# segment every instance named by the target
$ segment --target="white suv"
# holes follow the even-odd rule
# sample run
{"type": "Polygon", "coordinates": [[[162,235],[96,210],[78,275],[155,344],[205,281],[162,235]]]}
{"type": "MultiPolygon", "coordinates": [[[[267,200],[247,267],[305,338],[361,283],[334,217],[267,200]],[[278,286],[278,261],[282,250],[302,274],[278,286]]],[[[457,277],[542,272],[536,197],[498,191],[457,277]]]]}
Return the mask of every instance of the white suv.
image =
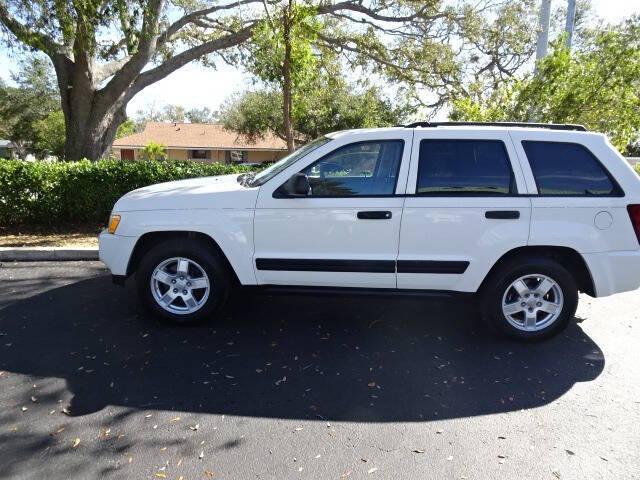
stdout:
{"type": "Polygon", "coordinates": [[[158,316],[184,324],[212,317],[221,309],[234,286],[318,290],[355,289],[378,292],[414,293],[427,291],[479,293],[482,315],[496,331],[521,339],[545,338],[565,328],[576,311],[579,290],[597,298],[640,287],[640,178],[602,134],[586,132],[580,125],[458,124],[448,123],[417,123],[406,127],[336,132],[313,141],[260,173],[192,179],[149,186],[126,194],[115,204],[108,229],[100,235],[100,259],[109,267],[117,284],[134,274],[142,303],[158,316]]]}

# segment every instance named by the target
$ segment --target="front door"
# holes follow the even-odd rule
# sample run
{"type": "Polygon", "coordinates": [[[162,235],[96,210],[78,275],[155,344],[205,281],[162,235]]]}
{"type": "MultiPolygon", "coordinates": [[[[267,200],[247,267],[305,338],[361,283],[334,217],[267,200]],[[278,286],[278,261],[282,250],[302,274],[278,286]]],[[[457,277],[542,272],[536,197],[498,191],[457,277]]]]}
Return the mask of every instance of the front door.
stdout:
{"type": "Polygon", "coordinates": [[[398,263],[398,288],[411,289],[451,290],[467,292],[475,292],[490,269],[503,254],[512,249],[527,244],[531,212],[531,199],[520,193],[526,193],[525,181],[509,133],[488,128],[475,131],[437,128],[416,129],[401,230],[398,263]]]}
{"type": "Polygon", "coordinates": [[[256,276],[259,284],[385,288],[396,288],[395,260],[397,255],[400,225],[405,189],[411,151],[412,130],[407,129],[382,132],[352,141],[336,139],[314,152],[262,187],[256,205],[254,231],[256,276]],[[307,196],[296,198],[274,198],[274,192],[292,175],[298,172],[306,173],[311,185],[311,191],[307,196]]]}

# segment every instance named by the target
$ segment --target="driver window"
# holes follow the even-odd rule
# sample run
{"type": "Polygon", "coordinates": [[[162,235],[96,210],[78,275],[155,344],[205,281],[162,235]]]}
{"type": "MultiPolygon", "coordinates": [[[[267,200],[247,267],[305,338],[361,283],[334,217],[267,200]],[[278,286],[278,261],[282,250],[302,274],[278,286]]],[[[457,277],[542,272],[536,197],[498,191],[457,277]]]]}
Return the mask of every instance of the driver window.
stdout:
{"type": "Polygon", "coordinates": [[[302,171],[308,177],[312,190],[311,196],[363,196],[390,195],[394,193],[404,145],[404,141],[398,140],[380,141],[362,142],[344,146],[327,155],[302,171]]]}

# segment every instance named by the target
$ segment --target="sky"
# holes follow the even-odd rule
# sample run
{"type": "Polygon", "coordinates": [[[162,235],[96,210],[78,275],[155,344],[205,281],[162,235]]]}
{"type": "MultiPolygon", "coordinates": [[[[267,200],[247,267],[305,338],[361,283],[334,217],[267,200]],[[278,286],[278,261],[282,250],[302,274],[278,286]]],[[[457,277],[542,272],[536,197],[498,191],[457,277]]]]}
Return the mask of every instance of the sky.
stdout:
{"type": "MultiPolygon", "coordinates": [[[[130,117],[140,110],[157,109],[168,104],[182,105],[186,108],[196,108],[207,107],[214,111],[219,109],[222,103],[230,96],[251,86],[251,80],[250,76],[238,69],[222,64],[216,69],[202,67],[196,63],[191,63],[162,80],[148,87],[131,100],[127,110],[130,117]]],[[[634,14],[640,14],[640,0],[592,0],[595,14],[610,23],[616,23],[624,18],[634,14]]],[[[6,49],[0,49],[0,77],[9,80],[10,76],[9,72],[15,69],[15,65],[6,49]]],[[[563,0],[553,0],[553,6],[559,5],[563,0]]]]}

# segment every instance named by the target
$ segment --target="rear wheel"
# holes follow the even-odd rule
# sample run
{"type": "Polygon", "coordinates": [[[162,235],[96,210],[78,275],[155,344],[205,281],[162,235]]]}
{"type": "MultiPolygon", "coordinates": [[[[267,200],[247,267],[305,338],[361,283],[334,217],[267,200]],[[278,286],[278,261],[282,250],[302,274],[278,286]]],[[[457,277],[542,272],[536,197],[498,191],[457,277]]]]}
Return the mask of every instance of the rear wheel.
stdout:
{"type": "Polygon", "coordinates": [[[197,240],[175,240],[165,241],[151,249],[142,259],[136,274],[136,280],[139,296],[146,310],[163,319],[180,324],[196,323],[212,317],[222,308],[227,299],[230,285],[228,272],[218,255],[205,243],[197,240]]]}
{"type": "Polygon", "coordinates": [[[551,259],[543,258],[519,258],[508,262],[498,268],[487,281],[482,293],[481,306],[484,319],[495,332],[514,338],[524,340],[532,340],[548,338],[558,333],[567,327],[577,308],[578,294],[575,279],[563,266],[551,259]]]}

